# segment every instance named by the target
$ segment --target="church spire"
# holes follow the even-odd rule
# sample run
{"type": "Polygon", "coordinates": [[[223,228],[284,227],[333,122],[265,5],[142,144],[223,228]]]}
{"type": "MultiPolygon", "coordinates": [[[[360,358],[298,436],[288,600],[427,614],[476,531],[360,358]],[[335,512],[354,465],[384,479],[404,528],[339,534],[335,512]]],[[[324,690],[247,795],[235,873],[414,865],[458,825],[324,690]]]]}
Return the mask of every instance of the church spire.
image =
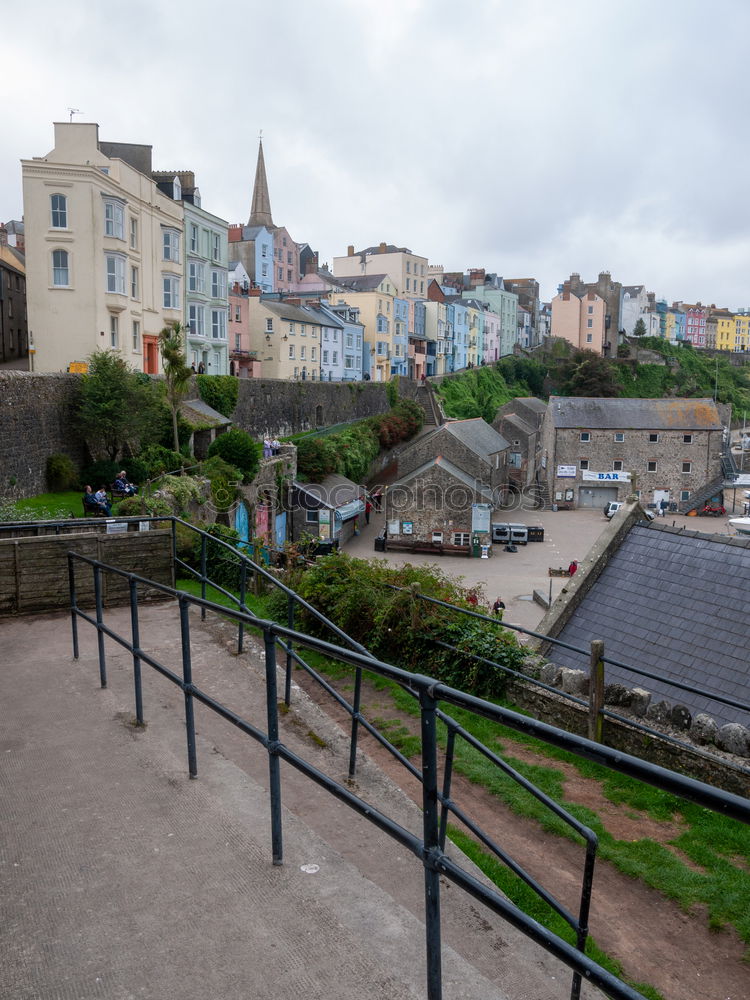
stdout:
{"type": "Polygon", "coordinates": [[[269,228],[274,228],[271,212],[270,200],[266,175],[261,136],[260,140],[250,216],[248,226],[265,226],[269,228]]]}

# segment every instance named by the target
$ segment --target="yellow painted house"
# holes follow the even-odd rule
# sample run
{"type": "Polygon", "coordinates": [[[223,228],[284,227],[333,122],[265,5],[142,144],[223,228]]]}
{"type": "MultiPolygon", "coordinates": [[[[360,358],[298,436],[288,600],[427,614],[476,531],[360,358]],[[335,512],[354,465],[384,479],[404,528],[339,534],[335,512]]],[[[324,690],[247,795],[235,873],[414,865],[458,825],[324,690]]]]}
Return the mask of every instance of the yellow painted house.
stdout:
{"type": "Polygon", "coordinates": [[[716,349],[728,351],[734,350],[734,336],[735,328],[734,315],[728,310],[712,310],[712,315],[716,320],[716,349]]]}

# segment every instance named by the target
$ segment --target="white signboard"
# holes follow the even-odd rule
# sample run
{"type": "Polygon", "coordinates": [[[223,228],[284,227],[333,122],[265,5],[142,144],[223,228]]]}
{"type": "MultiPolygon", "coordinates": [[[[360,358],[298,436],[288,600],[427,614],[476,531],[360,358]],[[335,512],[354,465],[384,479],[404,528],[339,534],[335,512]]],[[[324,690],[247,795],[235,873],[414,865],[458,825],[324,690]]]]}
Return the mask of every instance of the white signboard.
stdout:
{"type": "Polygon", "coordinates": [[[138,528],[140,532],[145,532],[150,530],[151,526],[151,522],[147,521],[139,521],[138,524],[138,528]]]}
{"type": "Polygon", "coordinates": [[[558,465],[556,474],[557,478],[575,478],[577,474],[577,465],[558,465]]]}
{"type": "Polygon", "coordinates": [[[128,524],[125,522],[119,522],[111,520],[106,521],[107,527],[107,534],[127,533],[128,529],[128,524]]]}
{"type": "Polygon", "coordinates": [[[400,534],[400,521],[396,520],[388,521],[387,532],[389,536],[395,536],[400,534]]]}
{"type": "Polygon", "coordinates": [[[582,479],[585,481],[608,482],[630,482],[630,473],[625,471],[620,471],[598,472],[587,470],[582,470],[582,479]]]}
{"type": "Polygon", "coordinates": [[[472,503],[472,532],[490,532],[491,510],[491,505],[486,503],[472,503]]]}

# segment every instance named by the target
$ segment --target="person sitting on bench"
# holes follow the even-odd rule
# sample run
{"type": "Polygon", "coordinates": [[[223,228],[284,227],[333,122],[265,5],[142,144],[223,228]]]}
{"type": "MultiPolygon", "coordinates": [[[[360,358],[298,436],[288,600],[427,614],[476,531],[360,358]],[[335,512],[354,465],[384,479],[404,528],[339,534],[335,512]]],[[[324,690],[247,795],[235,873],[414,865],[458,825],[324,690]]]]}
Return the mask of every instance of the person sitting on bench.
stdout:
{"type": "Polygon", "coordinates": [[[118,473],[113,485],[113,490],[114,492],[123,496],[132,496],[138,493],[138,488],[127,480],[125,469],[118,473]]]}
{"type": "Polygon", "coordinates": [[[106,514],[109,516],[111,512],[111,504],[105,487],[103,484],[94,495],[96,500],[104,509],[106,514]]]}
{"type": "Polygon", "coordinates": [[[103,514],[105,515],[109,513],[108,504],[104,504],[99,501],[96,494],[94,494],[90,485],[86,485],[84,494],[82,499],[85,510],[97,514],[103,514]]]}

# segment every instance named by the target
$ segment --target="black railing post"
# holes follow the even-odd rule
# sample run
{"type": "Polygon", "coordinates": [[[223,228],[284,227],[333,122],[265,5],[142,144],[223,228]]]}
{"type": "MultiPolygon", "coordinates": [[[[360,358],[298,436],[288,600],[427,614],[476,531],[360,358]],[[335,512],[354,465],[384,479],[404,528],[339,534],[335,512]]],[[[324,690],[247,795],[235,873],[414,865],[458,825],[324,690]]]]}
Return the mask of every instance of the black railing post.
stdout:
{"type": "Polygon", "coordinates": [[[170,521],[171,525],[171,537],[172,557],[173,573],[176,578],[177,545],[176,524],[176,520],[173,516],[170,521]]]}
{"type": "Polygon", "coordinates": [[[587,734],[589,739],[598,743],[602,743],[604,695],[604,644],[602,640],[592,640],[590,644],[590,670],[588,720],[587,734]]]}
{"type": "Polygon", "coordinates": [[[69,585],[71,616],[72,641],[73,645],[73,656],[76,661],[79,657],[78,629],[77,618],[77,600],[74,557],[71,553],[68,553],[68,567],[69,585]]]}
{"type": "Polygon", "coordinates": [[[362,675],[362,668],[358,665],[355,669],[355,682],[352,706],[352,720],[350,746],[349,772],[349,779],[354,778],[356,771],[356,759],[361,701],[362,675]]]}
{"type": "Polygon", "coordinates": [[[423,811],[423,858],[425,885],[425,917],[428,1000],[442,1000],[440,900],[439,873],[436,866],[436,856],[440,854],[440,835],[438,817],[438,794],[436,712],[437,702],[428,691],[423,690],[420,695],[421,719],[423,811]]]}
{"type": "Polygon", "coordinates": [[[179,599],[183,676],[183,687],[185,706],[189,775],[191,779],[197,778],[197,763],[194,712],[192,689],[192,672],[189,619],[189,602],[182,595],[179,599]]]}
{"type": "MultiPolygon", "coordinates": [[[[586,943],[588,934],[588,925],[590,909],[590,903],[593,887],[594,869],[598,840],[587,840],[586,849],[586,854],[578,921],[576,946],[581,953],[585,954],[586,943]]],[[[571,988],[571,1000],[580,1000],[581,974],[574,971],[571,988]]]]}
{"type": "Polygon", "coordinates": [[[271,810],[272,858],[274,866],[283,865],[282,819],[281,806],[280,765],[278,753],[279,735],[277,689],[276,654],[275,638],[270,628],[265,628],[264,633],[268,737],[270,806],[271,810]]]}
{"type": "MultiPolygon", "coordinates": [[[[284,699],[287,706],[291,705],[291,684],[293,660],[291,653],[292,647],[292,640],[288,637],[287,642],[286,664],[285,677],[285,692],[284,699]]],[[[290,629],[294,629],[295,625],[295,614],[296,602],[293,596],[289,594],[288,598],[287,617],[287,624],[290,629]]]]}
{"type": "Polygon", "coordinates": [[[456,732],[453,726],[449,726],[445,758],[443,785],[443,800],[441,808],[439,841],[441,850],[444,850],[447,831],[447,825],[449,810],[447,805],[450,795],[455,747],[456,732]]]}
{"type": "MultiPolygon", "coordinates": [[[[201,575],[201,596],[204,601],[206,598],[206,578],[207,556],[206,547],[207,549],[207,536],[202,533],[201,538],[200,569],[201,575]]],[[[206,616],[206,610],[203,605],[201,608],[201,620],[205,620],[206,616]]]]}
{"type": "Polygon", "coordinates": [[[96,615],[100,684],[102,688],[107,688],[106,661],[105,654],[104,633],[102,629],[103,621],[103,602],[101,572],[99,566],[95,565],[93,569],[95,601],[96,615]]]}
{"type": "Polygon", "coordinates": [[[131,620],[133,666],[136,719],[138,725],[144,725],[142,694],[141,660],[139,654],[140,647],[137,586],[137,581],[130,576],[129,581],[131,620]]]}
{"type": "MultiPolygon", "coordinates": [[[[240,609],[243,613],[247,613],[246,599],[247,570],[246,563],[243,559],[240,564],[240,578],[239,605],[240,609]]],[[[238,625],[238,630],[237,651],[239,655],[243,652],[244,644],[244,622],[240,619],[238,625]]]]}

